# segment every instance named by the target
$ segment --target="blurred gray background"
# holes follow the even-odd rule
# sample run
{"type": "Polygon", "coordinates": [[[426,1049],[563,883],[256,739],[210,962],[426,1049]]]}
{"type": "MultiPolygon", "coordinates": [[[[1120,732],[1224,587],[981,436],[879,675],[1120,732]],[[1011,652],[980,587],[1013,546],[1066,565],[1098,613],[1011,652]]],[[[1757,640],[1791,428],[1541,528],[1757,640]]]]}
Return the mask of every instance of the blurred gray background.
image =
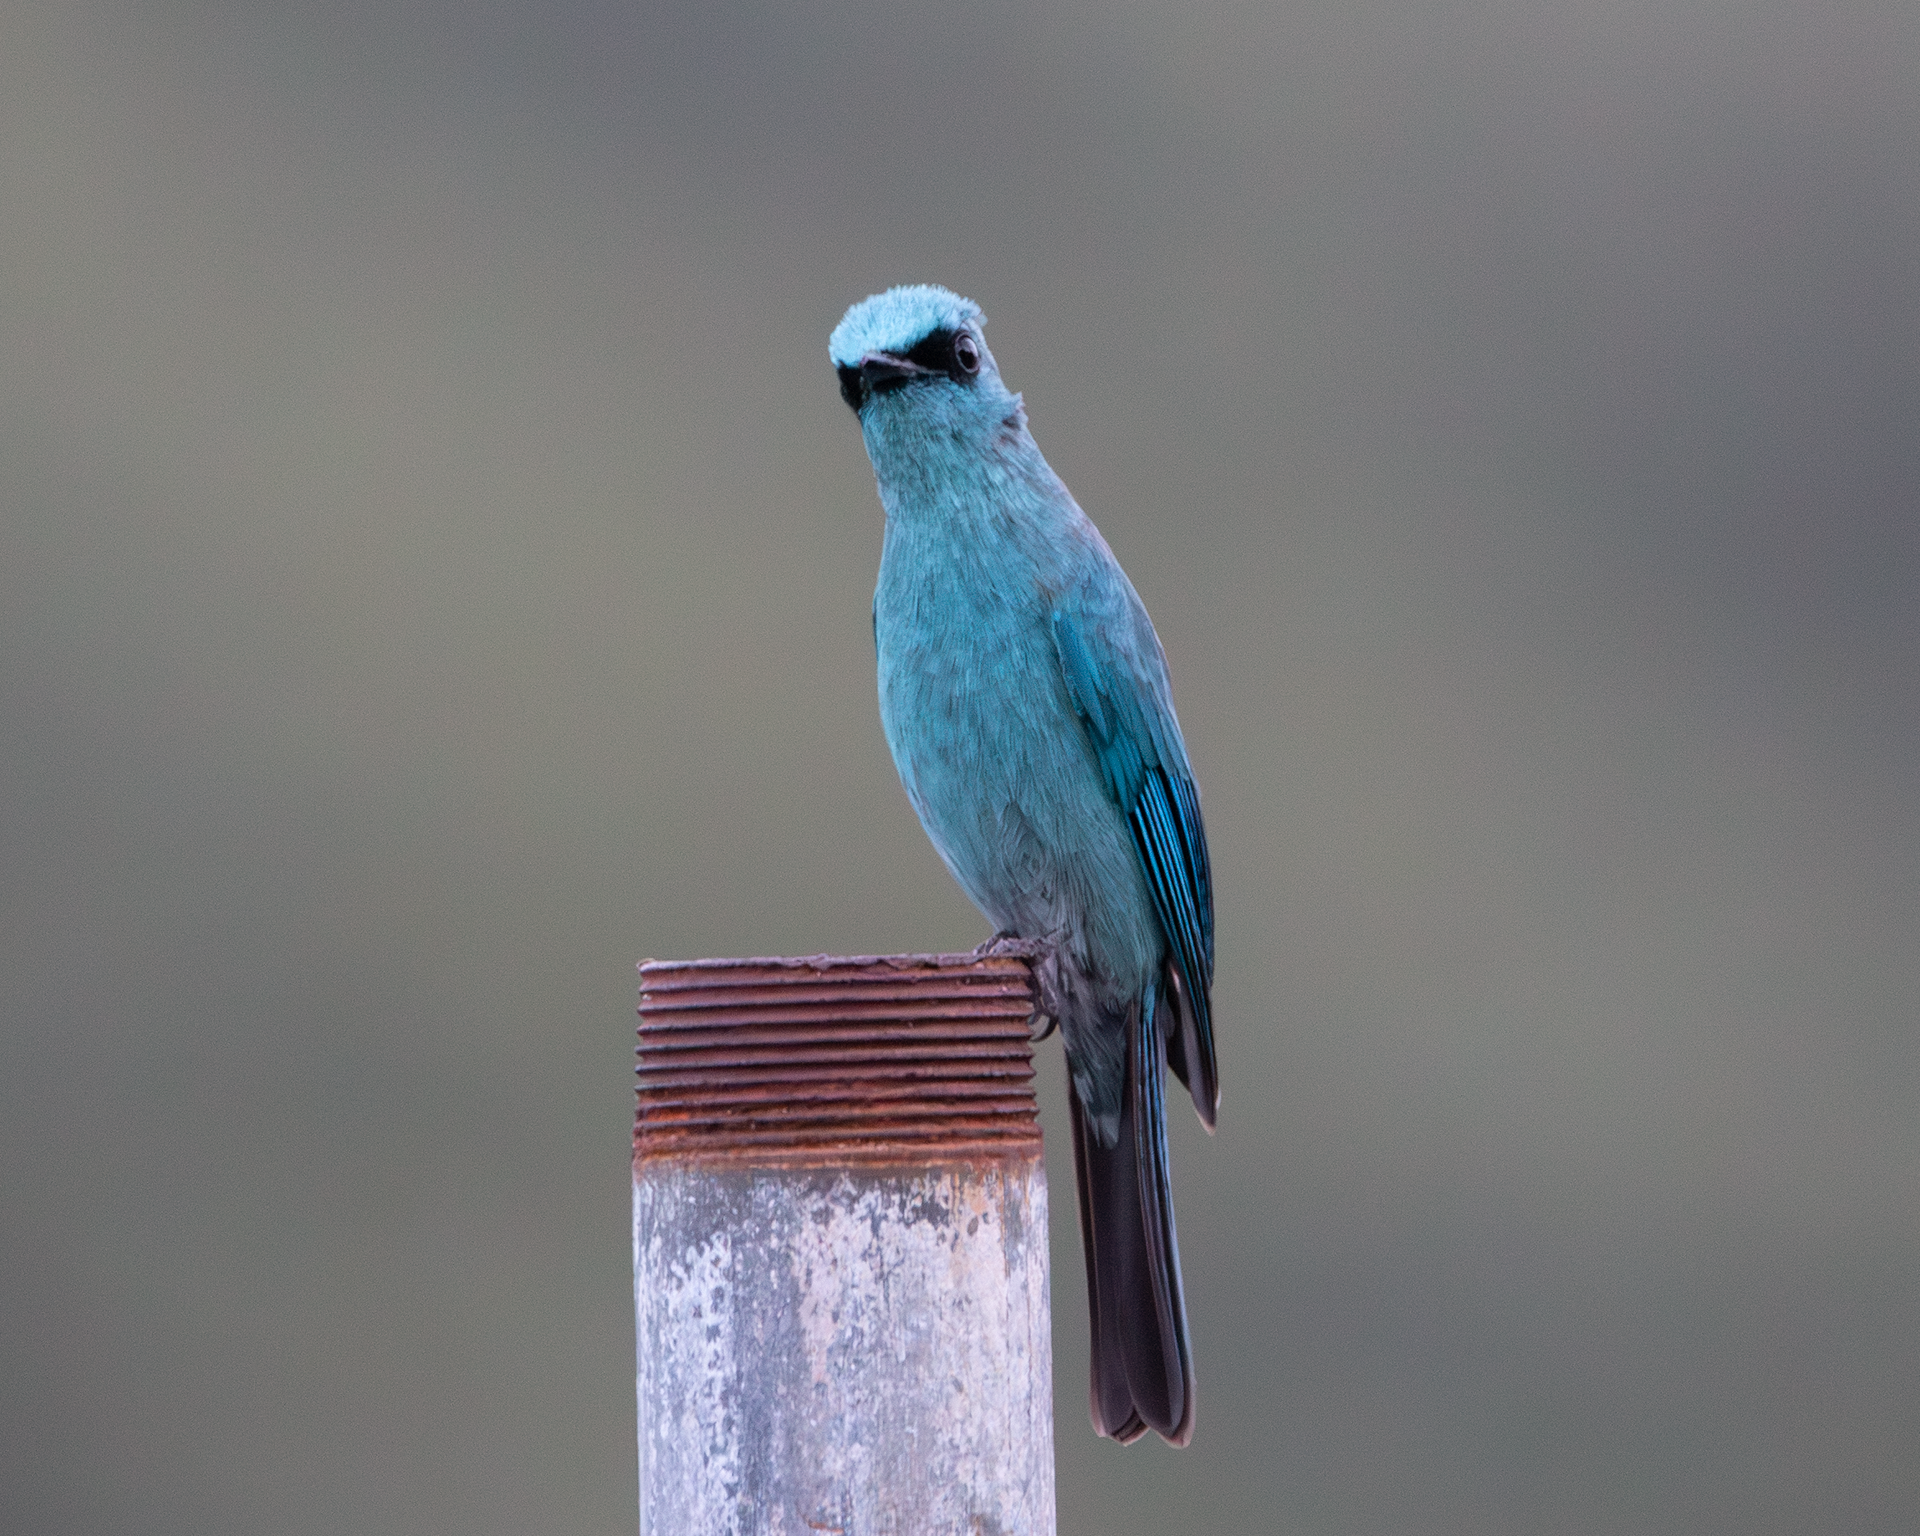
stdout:
{"type": "Polygon", "coordinates": [[[1130,569],[1167,646],[1214,841],[1220,912],[1221,1133],[1176,1126],[1176,1183],[1203,1397],[1192,1450],[1097,1443],[1085,1424],[1084,1297],[1050,1044],[1061,1531],[1909,1533],[1920,1502],[1920,11],[1910,0],[1147,4],[376,4],[10,4],[0,17],[0,1526],[23,1533],[624,1532],[635,1520],[627,1165],[635,963],[640,957],[967,948],[986,934],[913,823],[877,729],[868,611],[882,518],[825,343],[846,304],[895,281],[938,280],[975,297],[1045,449],[1130,569]]]}

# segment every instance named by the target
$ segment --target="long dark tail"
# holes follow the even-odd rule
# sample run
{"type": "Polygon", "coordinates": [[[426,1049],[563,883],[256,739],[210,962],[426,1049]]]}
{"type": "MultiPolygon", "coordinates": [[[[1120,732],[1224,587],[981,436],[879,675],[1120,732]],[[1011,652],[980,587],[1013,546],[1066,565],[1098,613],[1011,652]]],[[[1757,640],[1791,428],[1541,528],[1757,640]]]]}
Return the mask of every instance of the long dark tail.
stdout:
{"type": "Polygon", "coordinates": [[[1195,1395],[1170,1187],[1162,1077],[1163,1050],[1156,990],[1149,990],[1144,1007],[1136,1004],[1128,1018],[1127,1077],[1116,1146],[1105,1148],[1090,1134],[1077,1091],[1069,1084],[1079,1214],[1086,1259],[1092,1332],[1091,1416],[1097,1432],[1128,1444],[1151,1428],[1174,1445],[1187,1445],[1193,1431],[1195,1395]]]}

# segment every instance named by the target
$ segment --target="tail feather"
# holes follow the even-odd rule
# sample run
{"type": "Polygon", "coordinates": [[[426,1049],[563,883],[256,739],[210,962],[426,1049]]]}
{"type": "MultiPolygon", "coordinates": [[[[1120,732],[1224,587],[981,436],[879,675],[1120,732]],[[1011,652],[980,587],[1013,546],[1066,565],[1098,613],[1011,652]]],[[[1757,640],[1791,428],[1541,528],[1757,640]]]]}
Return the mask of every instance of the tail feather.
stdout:
{"type": "Polygon", "coordinates": [[[1078,1091],[1068,1082],[1080,1224],[1086,1263],[1091,1339],[1090,1415],[1097,1433],[1128,1444],[1145,1433],[1147,1427],[1134,1410],[1134,1401],[1127,1382],[1125,1355],[1118,1329],[1120,1314],[1118,1282],[1122,1258],[1114,1248],[1111,1223],[1102,1221],[1096,1234],[1095,1202],[1106,1197],[1114,1182],[1110,1170],[1103,1165],[1114,1157],[1089,1138],[1078,1091]],[[1108,1303],[1102,1307],[1102,1270],[1108,1275],[1108,1303]]]}
{"type": "Polygon", "coordinates": [[[1127,1077],[1117,1144],[1107,1149],[1089,1132],[1077,1091],[1069,1084],[1080,1220],[1087,1265],[1092,1336],[1091,1414],[1097,1431],[1127,1444],[1151,1428],[1175,1445],[1185,1445],[1192,1435],[1195,1397],[1170,1188],[1161,1070],[1162,1056],[1155,995],[1149,992],[1144,1009],[1137,1004],[1128,1017],[1127,1077]]]}

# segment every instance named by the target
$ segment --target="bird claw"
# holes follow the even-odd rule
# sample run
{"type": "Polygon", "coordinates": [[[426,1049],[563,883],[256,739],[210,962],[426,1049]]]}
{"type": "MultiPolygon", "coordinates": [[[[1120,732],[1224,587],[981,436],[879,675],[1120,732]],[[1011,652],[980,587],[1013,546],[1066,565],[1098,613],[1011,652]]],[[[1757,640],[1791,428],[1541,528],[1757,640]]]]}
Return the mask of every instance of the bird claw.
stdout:
{"type": "Polygon", "coordinates": [[[972,959],[999,958],[1017,958],[1029,961],[1039,998],[1031,1022],[1030,1039],[1035,1042],[1044,1041],[1056,1031],[1059,1025],[1060,1007],[1044,963],[1055,953],[1057,946],[1051,941],[1026,938],[1003,930],[972,950],[972,959]]]}
{"type": "Polygon", "coordinates": [[[1002,931],[974,948],[970,957],[976,960],[988,958],[1012,958],[1035,959],[1046,953],[1051,946],[1041,941],[1027,939],[1007,931],[1002,931]]]}

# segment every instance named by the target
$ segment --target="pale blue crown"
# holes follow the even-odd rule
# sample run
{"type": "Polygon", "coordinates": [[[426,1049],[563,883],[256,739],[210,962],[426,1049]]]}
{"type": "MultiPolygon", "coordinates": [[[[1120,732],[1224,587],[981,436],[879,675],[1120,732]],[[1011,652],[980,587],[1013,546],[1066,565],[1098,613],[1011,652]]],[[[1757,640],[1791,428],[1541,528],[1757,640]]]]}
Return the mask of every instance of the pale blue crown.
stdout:
{"type": "Polygon", "coordinates": [[[863,356],[873,352],[903,354],[936,330],[957,330],[970,325],[977,332],[985,322],[984,312],[972,301],[936,285],[908,285],[867,298],[851,307],[830,336],[830,357],[835,366],[857,366],[863,356]]]}

